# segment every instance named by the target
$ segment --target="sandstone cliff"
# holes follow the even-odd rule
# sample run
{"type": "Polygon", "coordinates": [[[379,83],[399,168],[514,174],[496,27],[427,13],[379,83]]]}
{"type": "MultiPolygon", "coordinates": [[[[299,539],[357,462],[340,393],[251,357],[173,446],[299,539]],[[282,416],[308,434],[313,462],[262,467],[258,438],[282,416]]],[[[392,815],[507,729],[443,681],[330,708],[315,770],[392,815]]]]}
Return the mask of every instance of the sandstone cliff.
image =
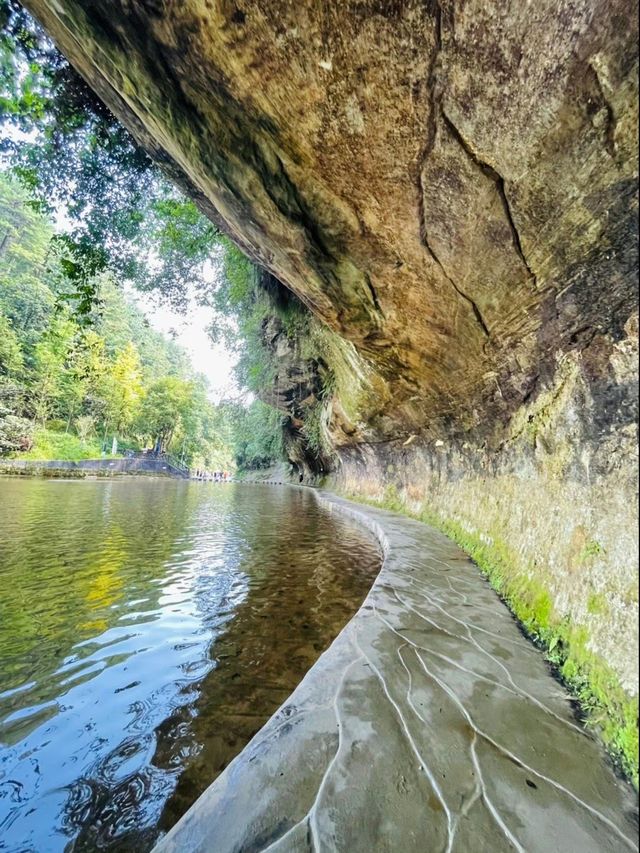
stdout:
{"type": "Polygon", "coordinates": [[[561,646],[567,676],[589,677],[592,695],[604,694],[618,747],[630,754],[638,744],[628,699],[638,692],[636,515],[637,319],[637,87],[636,12],[629,0],[525,3],[364,0],[338,3],[127,0],[28,0],[28,5],[91,85],[167,171],[253,259],[298,296],[329,335],[326,363],[301,361],[275,327],[264,330],[284,368],[275,400],[291,414],[290,455],[303,472],[333,467],[336,480],[347,490],[398,503],[443,525],[480,554],[523,620],[544,639],[561,646]],[[303,425],[312,408],[329,446],[310,452],[303,425]],[[340,377],[324,395],[318,378],[324,369],[340,377]],[[614,682],[625,690],[611,703],[614,682]]]}

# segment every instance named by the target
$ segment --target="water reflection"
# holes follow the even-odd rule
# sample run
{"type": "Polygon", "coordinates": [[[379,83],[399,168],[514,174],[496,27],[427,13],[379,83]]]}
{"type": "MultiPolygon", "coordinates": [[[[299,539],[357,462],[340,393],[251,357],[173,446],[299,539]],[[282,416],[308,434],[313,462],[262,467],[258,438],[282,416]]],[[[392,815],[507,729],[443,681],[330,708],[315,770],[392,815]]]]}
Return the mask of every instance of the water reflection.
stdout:
{"type": "Polygon", "coordinates": [[[380,557],[369,539],[350,523],[320,510],[309,492],[274,488],[135,479],[109,482],[0,480],[0,850],[21,851],[149,850],[161,829],[168,829],[282,702],[362,600],[377,570],[380,557]]]}

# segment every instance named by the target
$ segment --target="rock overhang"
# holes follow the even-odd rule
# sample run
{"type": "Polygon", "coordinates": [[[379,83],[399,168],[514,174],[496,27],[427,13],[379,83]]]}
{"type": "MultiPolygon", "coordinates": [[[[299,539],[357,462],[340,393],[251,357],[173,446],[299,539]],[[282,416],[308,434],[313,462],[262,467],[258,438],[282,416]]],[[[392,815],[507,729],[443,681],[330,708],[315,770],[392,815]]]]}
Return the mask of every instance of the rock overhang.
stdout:
{"type": "Polygon", "coordinates": [[[443,433],[487,430],[487,424],[504,423],[554,366],[557,353],[585,345],[597,332],[618,335],[634,306],[637,115],[635,19],[629,1],[569,4],[419,3],[284,4],[278,0],[262,0],[245,7],[238,3],[95,2],[28,0],[32,9],[82,74],[147,149],[243,249],[298,295],[316,316],[349,341],[386,386],[388,400],[374,430],[379,439],[428,428],[443,433]]]}

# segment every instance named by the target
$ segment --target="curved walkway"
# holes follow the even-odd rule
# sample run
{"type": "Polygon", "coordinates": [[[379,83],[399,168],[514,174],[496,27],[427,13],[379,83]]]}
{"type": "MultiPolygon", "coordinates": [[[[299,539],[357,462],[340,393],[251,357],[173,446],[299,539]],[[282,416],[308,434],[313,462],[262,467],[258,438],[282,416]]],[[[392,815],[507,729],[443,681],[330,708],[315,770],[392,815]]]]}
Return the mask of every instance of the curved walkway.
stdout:
{"type": "Polygon", "coordinates": [[[523,638],[511,616],[473,564],[451,541],[427,526],[398,515],[324,495],[320,498],[338,511],[351,514],[378,536],[385,550],[384,566],[362,607],[281,708],[161,842],[153,853],[283,853],[287,851],[339,851],[343,853],[507,853],[601,853],[638,850],[635,798],[629,787],[615,778],[598,745],[574,720],[566,693],[551,676],[541,654],[523,638]]]}

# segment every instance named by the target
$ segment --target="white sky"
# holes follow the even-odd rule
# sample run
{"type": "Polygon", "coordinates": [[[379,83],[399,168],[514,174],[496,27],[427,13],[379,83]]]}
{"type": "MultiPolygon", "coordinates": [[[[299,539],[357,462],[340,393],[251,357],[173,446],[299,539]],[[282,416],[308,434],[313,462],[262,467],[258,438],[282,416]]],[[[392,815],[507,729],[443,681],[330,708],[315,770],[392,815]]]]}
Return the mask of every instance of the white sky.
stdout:
{"type": "Polygon", "coordinates": [[[143,294],[131,287],[127,287],[126,292],[143,311],[150,324],[155,330],[172,337],[187,352],[196,371],[205,375],[210,384],[212,401],[219,402],[224,398],[237,397],[240,392],[233,375],[235,359],[222,343],[214,345],[206,331],[214,316],[213,309],[197,305],[194,299],[184,316],[161,304],[151,295],[143,294]]]}

